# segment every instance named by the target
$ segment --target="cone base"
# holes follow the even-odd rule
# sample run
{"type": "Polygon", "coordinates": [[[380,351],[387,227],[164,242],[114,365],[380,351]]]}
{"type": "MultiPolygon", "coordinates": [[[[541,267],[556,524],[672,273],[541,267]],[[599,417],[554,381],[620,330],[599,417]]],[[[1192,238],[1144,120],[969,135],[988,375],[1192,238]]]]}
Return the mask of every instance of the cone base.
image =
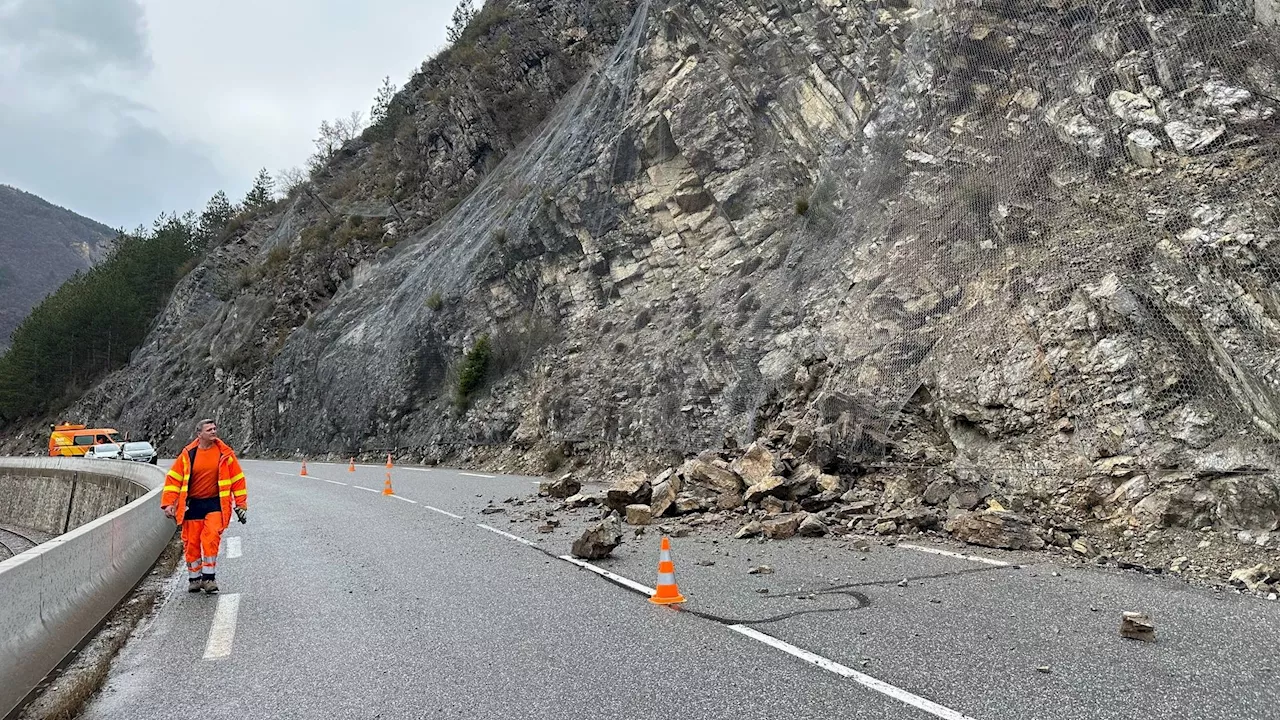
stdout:
{"type": "Polygon", "coordinates": [[[392,495],[394,494],[392,490],[388,489],[384,489],[382,492],[383,495],[392,495]]]}
{"type": "Polygon", "coordinates": [[[677,593],[674,597],[660,597],[656,595],[649,598],[650,603],[664,605],[684,603],[686,600],[683,596],[677,593]]]}

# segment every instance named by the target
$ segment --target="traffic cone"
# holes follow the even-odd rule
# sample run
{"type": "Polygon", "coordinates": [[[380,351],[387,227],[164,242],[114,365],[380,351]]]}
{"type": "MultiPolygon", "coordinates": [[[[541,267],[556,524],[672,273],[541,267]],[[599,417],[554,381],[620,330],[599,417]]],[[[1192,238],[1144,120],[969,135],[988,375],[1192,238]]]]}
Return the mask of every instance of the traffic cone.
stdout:
{"type": "Polygon", "coordinates": [[[300,474],[300,476],[308,476],[307,470],[306,463],[303,459],[300,474]]]}
{"type": "Polygon", "coordinates": [[[392,488],[391,479],[391,472],[386,473],[386,477],[383,491],[382,492],[383,495],[393,495],[394,493],[392,488]]]}
{"type": "Polygon", "coordinates": [[[392,454],[388,453],[387,457],[386,466],[387,468],[391,468],[393,467],[392,458],[392,454]]]}
{"type": "Polygon", "coordinates": [[[652,603],[665,605],[685,602],[685,598],[679,593],[674,574],[674,566],[670,553],[670,543],[668,537],[663,536],[661,540],[659,571],[659,578],[655,594],[649,598],[652,603]]]}
{"type": "Polygon", "coordinates": [[[355,467],[354,458],[353,456],[350,460],[348,470],[350,472],[355,472],[356,468],[355,467]]]}

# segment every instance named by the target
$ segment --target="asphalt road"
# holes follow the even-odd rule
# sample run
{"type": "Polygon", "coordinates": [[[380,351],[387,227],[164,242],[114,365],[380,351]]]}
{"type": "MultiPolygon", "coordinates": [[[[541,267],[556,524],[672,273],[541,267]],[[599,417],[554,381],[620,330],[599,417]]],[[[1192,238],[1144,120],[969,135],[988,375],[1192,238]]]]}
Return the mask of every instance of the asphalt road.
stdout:
{"type": "Polygon", "coordinates": [[[251,507],[249,524],[229,528],[219,569],[220,596],[188,595],[179,575],[161,609],[120,654],[102,694],[86,710],[84,718],[165,718],[204,711],[235,718],[623,718],[1127,718],[1268,718],[1280,707],[1280,603],[1196,590],[1173,581],[1126,573],[1053,567],[1034,556],[982,555],[998,564],[879,545],[864,554],[828,541],[753,542],[693,536],[672,541],[686,612],[653,605],[624,584],[655,584],[658,534],[629,535],[613,558],[595,564],[621,578],[614,582],[555,557],[568,552],[572,530],[540,535],[503,499],[531,493],[534,479],[434,469],[393,468],[394,497],[381,495],[386,468],[311,464],[304,479],[294,463],[246,461],[251,507]],[[1116,633],[1123,610],[1150,611],[1158,626],[1156,644],[1123,640],[1116,633]],[[772,575],[748,575],[760,563],[774,567],[772,575]],[[481,514],[492,501],[506,512],[481,514]]]}

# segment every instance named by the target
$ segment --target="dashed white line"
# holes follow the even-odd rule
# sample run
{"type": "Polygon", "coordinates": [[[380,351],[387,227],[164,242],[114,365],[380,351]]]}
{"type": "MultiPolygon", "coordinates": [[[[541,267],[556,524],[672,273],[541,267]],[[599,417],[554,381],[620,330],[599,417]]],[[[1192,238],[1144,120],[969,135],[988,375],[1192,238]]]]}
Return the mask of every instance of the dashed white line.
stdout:
{"type": "Polygon", "coordinates": [[[495,533],[528,546],[536,547],[536,543],[515,535],[481,523],[477,523],[477,526],[488,531],[495,533]]]}
{"type": "Polygon", "coordinates": [[[392,494],[391,497],[403,501],[414,504],[417,504],[418,501],[413,500],[397,495],[392,494]]]}
{"type": "Polygon", "coordinates": [[[230,654],[235,634],[239,607],[240,595],[232,593],[219,596],[203,659],[212,660],[225,657],[230,654]]]}
{"type": "Polygon", "coordinates": [[[350,486],[354,488],[375,493],[380,493],[381,491],[376,489],[355,485],[350,486]]]}
{"type": "Polygon", "coordinates": [[[787,653],[835,674],[851,679],[868,688],[944,720],[974,720],[973,718],[855,670],[824,657],[785,642],[779,639],[746,626],[738,624],[727,626],[731,630],[787,653]]]}
{"type": "Polygon", "coordinates": [[[656,592],[654,589],[622,576],[616,574],[570,555],[561,555],[560,559],[595,573],[650,596],[656,592]]]}
{"type": "Polygon", "coordinates": [[[898,543],[898,547],[934,554],[977,562],[983,563],[995,566],[1006,567],[1012,563],[984,557],[964,554],[946,550],[915,545],[898,543]]]}
{"type": "Polygon", "coordinates": [[[472,473],[466,472],[459,472],[458,474],[466,476],[490,479],[497,477],[492,475],[472,473]]]}
{"type": "Polygon", "coordinates": [[[428,468],[408,467],[403,466],[399,469],[420,472],[432,472],[432,468],[428,468]]]}
{"type": "Polygon", "coordinates": [[[240,557],[242,553],[241,538],[238,536],[234,536],[226,538],[226,556],[228,559],[232,559],[240,557]]]}
{"type": "Polygon", "coordinates": [[[424,508],[450,517],[456,519],[463,519],[462,516],[455,514],[445,510],[428,505],[424,505],[424,508]]]}
{"type": "Polygon", "coordinates": [[[299,473],[287,473],[276,471],[271,471],[275,474],[288,477],[300,477],[299,473]]]}
{"type": "Polygon", "coordinates": [[[343,482],[330,480],[325,479],[321,478],[323,481],[328,483],[333,484],[344,486],[347,486],[348,484],[343,482]]]}

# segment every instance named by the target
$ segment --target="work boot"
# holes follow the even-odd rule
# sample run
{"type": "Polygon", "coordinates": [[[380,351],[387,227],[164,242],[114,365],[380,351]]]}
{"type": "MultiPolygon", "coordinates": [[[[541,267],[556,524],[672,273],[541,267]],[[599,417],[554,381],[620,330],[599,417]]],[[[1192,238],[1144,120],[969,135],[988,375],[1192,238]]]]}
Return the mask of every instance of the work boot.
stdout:
{"type": "Polygon", "coordinates": [[[194,593],[198,592],[204,588],[204,581],[199,578],[190,578],[188,585],[188,593],[194,593]]]}
{"type": "Polygon", "coordinates": [[[219,588],[215,580],[211,578],[203,580],[203,588],[206,594],[216,594],[219,592],[219,588]]]}

